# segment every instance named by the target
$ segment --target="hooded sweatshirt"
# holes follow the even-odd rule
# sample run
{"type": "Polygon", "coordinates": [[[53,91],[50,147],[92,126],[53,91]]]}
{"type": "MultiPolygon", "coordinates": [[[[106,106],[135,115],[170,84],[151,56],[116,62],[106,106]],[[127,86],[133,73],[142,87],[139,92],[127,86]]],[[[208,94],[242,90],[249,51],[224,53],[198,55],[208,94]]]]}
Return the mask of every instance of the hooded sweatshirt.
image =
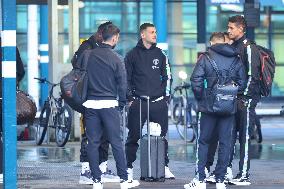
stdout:
{"type": "Polygon", "coordinates": [[[144,96],[148,96],[152,99],[156,99],[162,96],[170,96],[170,87],[172,78],[171,75],[170,66],[167,55],[159,48],[154,43],[148,50],[144,45],[141,38],[137,44],[132,50],[128,52],[125,58],[125,61],[127,73],[127,77],[128,89],[127,96],[129,101],[132,101],[134,97],[144,96]]]}

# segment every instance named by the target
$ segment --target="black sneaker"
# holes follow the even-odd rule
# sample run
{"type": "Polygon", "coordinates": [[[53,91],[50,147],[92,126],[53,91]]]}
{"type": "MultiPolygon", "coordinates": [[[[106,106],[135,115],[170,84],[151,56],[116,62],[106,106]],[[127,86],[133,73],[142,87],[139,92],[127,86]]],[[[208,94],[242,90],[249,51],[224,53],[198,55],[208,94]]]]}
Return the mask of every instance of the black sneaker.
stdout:
{"type": "Polygon", "coordinates": [[[229,184],[242,186],[246,186],[251,184],[248,173],[247,175],[242,175],[242,173],[238,173],[236,177],[231,181],[229,181],[229,184]]]}

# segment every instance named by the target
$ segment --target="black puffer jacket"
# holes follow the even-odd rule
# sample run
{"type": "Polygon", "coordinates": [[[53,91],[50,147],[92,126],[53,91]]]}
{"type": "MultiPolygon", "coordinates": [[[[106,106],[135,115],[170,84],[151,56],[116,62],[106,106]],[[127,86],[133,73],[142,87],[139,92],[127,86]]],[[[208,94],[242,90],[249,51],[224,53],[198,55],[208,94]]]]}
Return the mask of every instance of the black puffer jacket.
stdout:
{"type": "MultiPolygon", "coordinates": [[[[247,79],[245,72],[245,70],[240,58],[234,48],[227,44],[216,44],[209,48],[208,52],[211,58],[215,60],[220,74],[223,77],[219,78],[219,84],[224,84],[232,80],[239,85],[239,93],[242,93],[246,87],[247,79]],[[233,70],[232,70],[230,74],[231,65],[236,64],[233,70]]],[[[217,80],[217,75],[211,64],[206,56],[203,53],[199,58],[197,62],[191,77],[191,82],[192,88],[194,95],[198,102],[199,106],[199,110],[206,113],[213,112],[209,109],[214,105],[211,101],[212,93],[212,87],[216,86],[217,80]]]]}

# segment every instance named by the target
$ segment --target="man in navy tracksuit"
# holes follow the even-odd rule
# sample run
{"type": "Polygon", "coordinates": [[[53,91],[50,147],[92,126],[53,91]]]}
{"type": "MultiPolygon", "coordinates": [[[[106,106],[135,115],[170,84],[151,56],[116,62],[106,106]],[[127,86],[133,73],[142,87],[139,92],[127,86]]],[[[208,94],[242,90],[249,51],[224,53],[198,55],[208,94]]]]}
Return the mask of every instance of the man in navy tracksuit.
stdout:
{"type": "MultiPolygon", "coordinates": [[[[139,98],[141,96],[150,96],[150,115],[149,119],[153,122],[161,124],[161,136],[165,137],[168,130],[168,106],[167,102],[170,94],[171,76],[169,61],[167,57],[160,48],[156,47],[156,30],[154,25],[149,23],[145,23],[140,26],[140,31],[141,39],[138,41],[137,46],[127,53],[125,60],[127,73],[128,89],[127,97],[130,105],[128,120],[128,127],[129,131],[126,144],[126,154],[129,180],[133,180],[133,167],[132,163],[136,160],[136,154],[138,147],[138,140],[140,139],[139,98]]],[[[165,178],[174,178],[174,175],[170,171],[168,167],[169,161],[167,151],[168,146],[166,140],[165,173],[165,178]]],[[[146,101],[142,100],[141,120],[143,124],[146,121],[147,117],[146,101]]]]}
{"type": "Polygon", "coordinates": [[[101,171],[99,168],[99,155],[98,151],[101,143],[101,138],[104,132],[106,133],[107,139],[111,144],[115,161],[116,161],[117,173],[121,180],[120,184],[121,189],[132,188],[131,183],[128,183],[127,178],[126,161],[121,138],[120,135],[120,120],[118,107],[123,108],[126,102],[126,89],[127,87],[125,66],[121,57],[113,49],[118,42],[120,30],[113,24],[108,24],[102,31],[103,42],[100,46],[92,50],[86,50],[83,55],[83,61],[87,61],[88,90],[87,93],[87,101],[82,104],[86,108],[84,114],[84,118],[86,130],[86,135],[88,139],[87,152],[93,179],[93,189],[102,189],[103,187],[101,180],[101,171]]]}
{"type": "MultiPolygon", "coordinates": [[[[82,162],[82,166],[81,171],[79,182],[81,184],[91,184],[93,183],[91,174],[89,166],[89,161],[87,155],[87,138],[85,132],[85,127],[83,123],[85,121],[82,121],[81,130],[82,131],[81,136],[82,136],[80,154],[80,162],[82,162]]],[[[102,23],[98,28],[97,32],[88,39],[83,42],[78,49],[73,57],[72,62],[72,64],[76,62],[83,53],[85,50],[98,48],[97,47],[102,43],[102,30],[108,25],[113,23],[109,21],[108,22],[102,23]]],[[[103,174],[102,175],[102,181],[115,181],[120,178],[118,178],[110,171],[112,170],[107,170],[107,166],[108,154],[109,143],[107,140],[105,135],[102,136],[102,141],[99,150],[99,154],[100,168],[103,174]]],[[[83,114],[84,108],[83,105],[80,109],[82,110],[82,120],[83,118],[83,114]]]]}
{"type": "Polygon", "coordinates": [[[212,135],[217,131],[219,144],[218,159],[215,171],[217,181],[216,186],[217,189],[225,189],[226,187],[224,183],[225,175],[229,160],[231,141],[231,134],[235,117],[235,114],[227,115],[219,115],[213,112],[213,100],[209,100],[214,96],[212,91],[217,82],[226,84],[226,81],[232,81],[239,86],[238,92],[240,93],[245,89],[246,83],[246,79],[244,67],[238,54],[232,47],[225,42],[224,34],[220,32],[218,33],[213,33],[210,38],[211,46],[208,51],[209,56],[215,61],[218,68],[220,77],[217,77],[217,74],[208,58],[203,54],[199,57],[191,77],[191,83],[193,92],[198,104],[198,108],[201,113],[200,124],[200,130],[198,139],[197,170],[197,178],[193,179],[189,184],[184,185],[184,189],[206,189],[206,183],[204,182],[206,177],[205,172],[205,168],[207,160],[208,147],[211,141],[212,135]],[[207,84],[205,85],[205,80],[207,84]]]}

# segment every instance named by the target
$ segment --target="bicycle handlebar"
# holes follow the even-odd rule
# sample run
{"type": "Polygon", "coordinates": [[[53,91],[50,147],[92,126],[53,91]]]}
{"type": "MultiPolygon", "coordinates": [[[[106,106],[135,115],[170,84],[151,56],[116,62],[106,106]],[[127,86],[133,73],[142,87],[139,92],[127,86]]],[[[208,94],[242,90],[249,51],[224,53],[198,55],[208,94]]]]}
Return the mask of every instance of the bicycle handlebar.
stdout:
{"type": "Polygon", "coordinates": [[[178,86],[174,88],[174,91],[176,91],[184,89],[188,89],[192,86],[188,83],[184,83],[183,85],[178,86]]]}
{"type": "Polygon", "coordinates": [[[58,83],[56,84],[49,81],[45,78],[38,78],[34,77],[34,79],[39,80],[40,83],[47,83],[53,86],[56,86],[60,84],[58,83]]]}

